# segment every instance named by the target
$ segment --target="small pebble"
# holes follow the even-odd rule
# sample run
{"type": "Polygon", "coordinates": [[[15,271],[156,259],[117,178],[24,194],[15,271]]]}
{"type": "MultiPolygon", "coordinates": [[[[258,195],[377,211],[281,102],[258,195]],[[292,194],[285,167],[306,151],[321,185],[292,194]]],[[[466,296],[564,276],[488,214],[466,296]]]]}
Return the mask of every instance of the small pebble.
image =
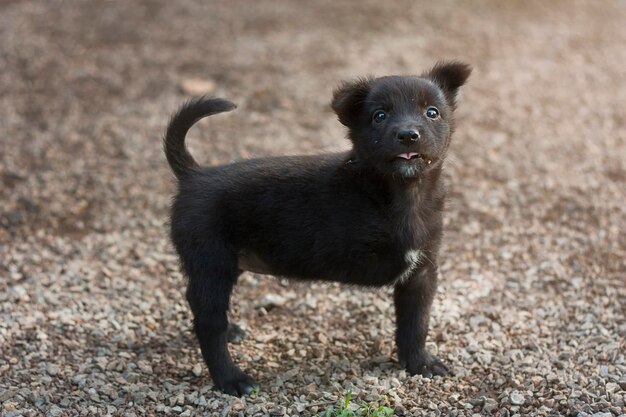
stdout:
{"type": "Polygon", "coordinates": [[[512,405],[523,405],[525,401],[525,396],[517,391],[513,391],[510,395],[509,397],[512,405]]]}

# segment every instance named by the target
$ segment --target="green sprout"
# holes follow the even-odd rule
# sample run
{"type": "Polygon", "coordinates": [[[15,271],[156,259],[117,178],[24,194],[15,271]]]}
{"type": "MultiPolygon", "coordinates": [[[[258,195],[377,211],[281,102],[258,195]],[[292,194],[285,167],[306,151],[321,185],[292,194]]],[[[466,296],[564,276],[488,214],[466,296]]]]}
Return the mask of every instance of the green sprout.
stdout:
{"type": "Polygon", "coordinates": [[[340,407],[336,409],[331,405],[327,410],[318,416],[323,417],[390,417],[394,415],[394,409],[382,405],[374,404],[360,404],[356,410],[352,410],[349,408],[352,398],[352,390],[349,390],[345,395],[345,399],[340,407]]]}

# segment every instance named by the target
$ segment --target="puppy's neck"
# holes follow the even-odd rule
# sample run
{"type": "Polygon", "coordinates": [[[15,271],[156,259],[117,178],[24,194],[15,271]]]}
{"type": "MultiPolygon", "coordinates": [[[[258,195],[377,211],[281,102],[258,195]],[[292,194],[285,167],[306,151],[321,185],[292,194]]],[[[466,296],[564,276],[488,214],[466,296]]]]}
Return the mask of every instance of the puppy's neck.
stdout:
{"type": "Polygon", "coordinates": [[[417,213],[423,210],[427,210],[443,198],[443,184],[441,184],[441,167],[436,167],[421,175],[415,178],[388,178],[387,183],[389,188],[392,205],[399,211],[405,211],[408,213],[417,213]]]}
{"type": "Polygon", "coordinates": [[[426,198],[432,195],[433,193],[439,186],[441,174],[441,167],[437,166],[417,177],[406,178],[404,177],[398,177],[387,178],[387,181],[391,190],[393,191],[394,195],[416,198],[426,198]]]}
{"type": "Polygon", "coordinates": [[[351,153],[346,159],[345,165],[354,175],[354,179],[359,183],[361,187],[376,195],[377,199],[399,208],[413,209],[432,201],[437,201],[443,197],[443,187],[441,183],[441,166],[434,167],[418,177],[409,178],[396,176],[385,176],[373,166],[351,153]]]}

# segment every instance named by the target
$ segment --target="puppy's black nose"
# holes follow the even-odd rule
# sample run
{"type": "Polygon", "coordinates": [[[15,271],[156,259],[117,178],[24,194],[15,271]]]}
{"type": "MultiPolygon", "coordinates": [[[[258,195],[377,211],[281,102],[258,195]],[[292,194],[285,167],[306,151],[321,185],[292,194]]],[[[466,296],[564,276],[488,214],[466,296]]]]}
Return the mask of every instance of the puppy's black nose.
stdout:
{"type": "Polygon", "coordinates": [[[415,130],[403,130],[399,132],[398,133],[397,137],[399,141],[408,146],[416,142],[420,137],[420,133],[415,130]]]}

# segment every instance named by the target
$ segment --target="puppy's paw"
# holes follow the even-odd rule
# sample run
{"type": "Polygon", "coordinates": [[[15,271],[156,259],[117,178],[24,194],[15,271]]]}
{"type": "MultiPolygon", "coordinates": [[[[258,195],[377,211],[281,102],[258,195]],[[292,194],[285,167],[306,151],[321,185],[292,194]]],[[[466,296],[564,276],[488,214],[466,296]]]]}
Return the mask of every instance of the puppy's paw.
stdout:
{"type": "Polygon", "coordinates": [[[250,377],[242,372],[236,374],[227,378],[219,383],[216,383],[217,387],[225,393],[230,395],[237,396],[242,396],[247,395],[258,389],[259,385],[250,377]]]}
{"type": "Polygon", "coordinates": [[[450,370],[448,368],[443,362],[433,355],[424,351],[414,359],[406,362],[406,370],[412,375],[420,374],[425,377],[431,378],[434,376],[445,376],[450,374],[450,370]]]}
{"type": "Polygon", "coordinates": [[[234,344],[238,344],[242,342],[245,338],[247,334],[241,327],[233,323],[228,324],[227,334],[228,342],[234,344]]]}

